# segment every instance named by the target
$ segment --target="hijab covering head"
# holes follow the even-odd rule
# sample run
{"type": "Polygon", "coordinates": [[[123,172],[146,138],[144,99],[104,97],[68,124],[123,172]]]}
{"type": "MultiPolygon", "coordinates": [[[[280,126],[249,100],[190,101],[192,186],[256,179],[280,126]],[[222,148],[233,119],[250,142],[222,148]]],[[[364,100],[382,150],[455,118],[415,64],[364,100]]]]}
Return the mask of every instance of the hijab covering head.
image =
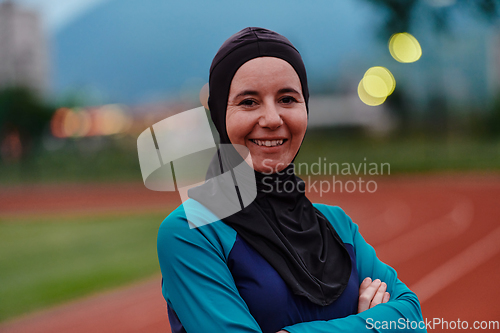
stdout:
{"type": "MultiPolygon", "coordinates": [[[[222,219],[224,223],[232,227],[242,239],[252,246],[280,275],[294,294],[304,296],[314,303],[323,306],[331,304],[340,296],[347,285],[351,272],[351,262],[350,257],[343,243],[329,221],[316,209],[305,195],[304,182],[295,175],[293,162],[282,171],[274,174],[265,174],[254,171],[257,189],[257,195],[254,201],[237,213],[222,219]]],[[[226,111],[231,82],[238,68],[248,61],[258,57],[276,57],[287,61],[295,70],[302,84],[302,92],[307,106],[309,97],[305,67],[299,53],[287,38],[267,29],[249,27],[238,32],[225,41],[214,58],[210,69],[209,90],[209,106],[212,119],[219,133],[221,143],[230,143],[226,128],[226,111]]],[[[189,190],[188,195],[210,209],[216,196],[228,194],[215,183],[208,181],[202,185],[189,190]]],[[[226,172],[228,168],[235,172],[235,155],[225,154],[221,149],[211,162],[207,175],[208,179],[226,172]]],[[[236,191],[240,194],[236,185],[236,191]]]]}
{"type": "Polygon", "coordinates": [[[225,41],[218,51],[211,64],[209,82],[209,95],[208,104],[212,119],[216,127],[220,137],[220,143],[230,143],[227,133],[226,126],[226,111],[229,93],[232,80],[236,72],[243,64],[252,59],[266,56],[279,58],[288,62],[294,69],[298,75],[302,85],[302,91],[306,106],[308,105],[309,93],[308,89],[306,71],[301,57],[299,53],[287,38],[273,31],[261,28],[253,28],[249,27],[238,32],[225,41]]]}

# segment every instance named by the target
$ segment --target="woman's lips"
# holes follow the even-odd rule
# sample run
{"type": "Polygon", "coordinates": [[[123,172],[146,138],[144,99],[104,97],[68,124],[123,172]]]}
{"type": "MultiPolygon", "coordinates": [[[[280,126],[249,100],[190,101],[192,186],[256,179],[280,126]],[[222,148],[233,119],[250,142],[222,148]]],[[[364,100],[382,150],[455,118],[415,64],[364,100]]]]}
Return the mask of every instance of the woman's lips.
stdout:
{"type": "Polygon", "coordinates": [[[288,140],[286,139],[248,139],[256,145],[260,147],[267,148],[272,148],[281,146],[288,140]]]}

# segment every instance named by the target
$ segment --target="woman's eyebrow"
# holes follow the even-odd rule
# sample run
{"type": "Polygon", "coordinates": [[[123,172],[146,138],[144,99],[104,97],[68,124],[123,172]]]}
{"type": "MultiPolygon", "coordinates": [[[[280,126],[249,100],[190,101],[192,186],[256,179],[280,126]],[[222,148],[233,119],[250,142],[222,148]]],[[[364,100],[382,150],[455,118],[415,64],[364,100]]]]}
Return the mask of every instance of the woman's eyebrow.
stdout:
{"type": "Polygon", "coordinates": [[[253,96],[257,96],[260,94],[256,91],[250,90],[246,90],[239,93],[239,94],[234,97],[234,99],[236,99],[242,96],[250,95],[253,96]]]}
{"type": "MultiPolygon", "coordinates": [[[[251,95],[249,96],[257,96],[260,94],[256,91],[252,90],[245,90],[236,95],[233,99],[238,99],[239,97],[251,95]]],[[[286,87],[281,89],[276,93],[281,94],[288,93],[292,93],[301,94],[296,90],[294,89],[289,87],[286,87]]]]}
{"type": "Polygon", "coordinates": [[[299,92],[292,88],[286,87],[287,88],[283,88],[279,90],[278,89],[278,94],[289,93],[294,93],[299,94],[299,92]]]}

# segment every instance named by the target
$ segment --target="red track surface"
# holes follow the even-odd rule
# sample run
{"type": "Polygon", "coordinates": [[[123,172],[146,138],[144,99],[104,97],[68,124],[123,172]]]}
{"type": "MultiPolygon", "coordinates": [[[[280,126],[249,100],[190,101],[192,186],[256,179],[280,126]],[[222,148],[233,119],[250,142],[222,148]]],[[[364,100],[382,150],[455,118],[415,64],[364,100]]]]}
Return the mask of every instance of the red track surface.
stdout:
{"type": "MultiPolygon", "coordinates": [[[[310,194],[312,201],[340,206],[359,224],[362,235],[376,248],[379,257],[396,269],[400,278],[420,297],[424,319],[441,318],[448,321],[468,321],[469,327],[476,321],[500,320],[500,227],[500,177],[461,176],[396,177],[377,179],[378,189],[375,193],[346,193],[310,194]]],[[[23,317],[0,326],[0,332],[72,332],[169,332],[165,311],[165,303],[161,295],[158,277],[154,280],[23,317]]],[[[160,210],[180,203],[175,195],[148,191],[140,184],[110,185],[60,186],[0,189],[0,216],[15,216],[37,214],[69,214],[102,211],[128,211],[160,210]]],[[[440,331],[438,324],[434,330],[440,331]]]]}

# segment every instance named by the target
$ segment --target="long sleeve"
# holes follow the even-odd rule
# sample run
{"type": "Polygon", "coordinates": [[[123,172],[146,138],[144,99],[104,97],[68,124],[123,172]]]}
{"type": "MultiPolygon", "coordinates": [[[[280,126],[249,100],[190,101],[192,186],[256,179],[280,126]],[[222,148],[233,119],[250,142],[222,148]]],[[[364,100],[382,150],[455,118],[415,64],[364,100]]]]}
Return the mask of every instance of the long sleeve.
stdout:
{"type": "MultiPolygon", "coordinates": [[[[260,327],[250,313],[246,304],[239,293],[226,263],[227,254],[230,249],[231,243],[230,239],[235,237],[235,231],[220,222],[216,222],[197,228],[190,229],[187,222],[183,207],[181,206],[167,217],[160,227],[158,236],[157,247],[160,266],[163,278],[163,294],[169,306],[173,308],[187,333],[218,332],[245,333],[261,332],[260,327]]],[[[200,218],[205,218],[209,212],[200,208],[200,218]]],[[[192,200],[191,204],[197,205],[192,200]]]]}
{"type": "Polygon", "coordinates": [[[359,278],[359,284],[366,277],[383,280],[388,286],[387,290],[391,295],[391,299],[388,303],[380,304],[359,314],[353,315],[343,318],[326,321],[316,321],[301,323],[283,328],[291,333],[367,332],[426,332],[418,299],[416,295],[402,282],[398,278],[395,270],[378,259],[374,249],[366,242],[358,231],[358,227],[340,208],[322,205],[315,206],[330,220],[346,243],[346,238],[350,238],[354,247],[359,278]]]}
{"type": "MultiPolygon", "coordinates": [[[[252,333],[262,331],[257,321],[252,315],[247,304],[240,294],[233,275],[228,266],[229,253],[234,254],[236,231],[220,221],[204,225],[204,220],[215,220],[210,212],[196,202],[189,199],[185,204],[193,205],[190,212],[197,212],[200,228],[189,229],[183,205],[168,216],[159,228],[157,249],[163,280],[162,290],[165,299],[178,318],[187,333],[210,332],[252,333]]],[[[315,320],[284,327],[289,333],[364,332],[404,332],[407,325],[420,322],[422,317],[417,297],[397,277],[395,270],[381,262],[376,256],[374,249],[366,243],[358,231],[358,227],[340,208],[322,205],[315,205],[332,224],[344,242],[352,245],[355,252],[359,283],[368,276],[374,279],[378,278],[387,283],[391,298],[388,303],[379,305],[360,314],[326,321],[315,320]],[[376,329],[384,324],[394,323],[392,329],[376,329]]],[[[266,285],[274,280],[268,280],[265,273],[260,281],[266,285]]],[[[241,265],[248,264],[244,260],[241,265]]]]}

